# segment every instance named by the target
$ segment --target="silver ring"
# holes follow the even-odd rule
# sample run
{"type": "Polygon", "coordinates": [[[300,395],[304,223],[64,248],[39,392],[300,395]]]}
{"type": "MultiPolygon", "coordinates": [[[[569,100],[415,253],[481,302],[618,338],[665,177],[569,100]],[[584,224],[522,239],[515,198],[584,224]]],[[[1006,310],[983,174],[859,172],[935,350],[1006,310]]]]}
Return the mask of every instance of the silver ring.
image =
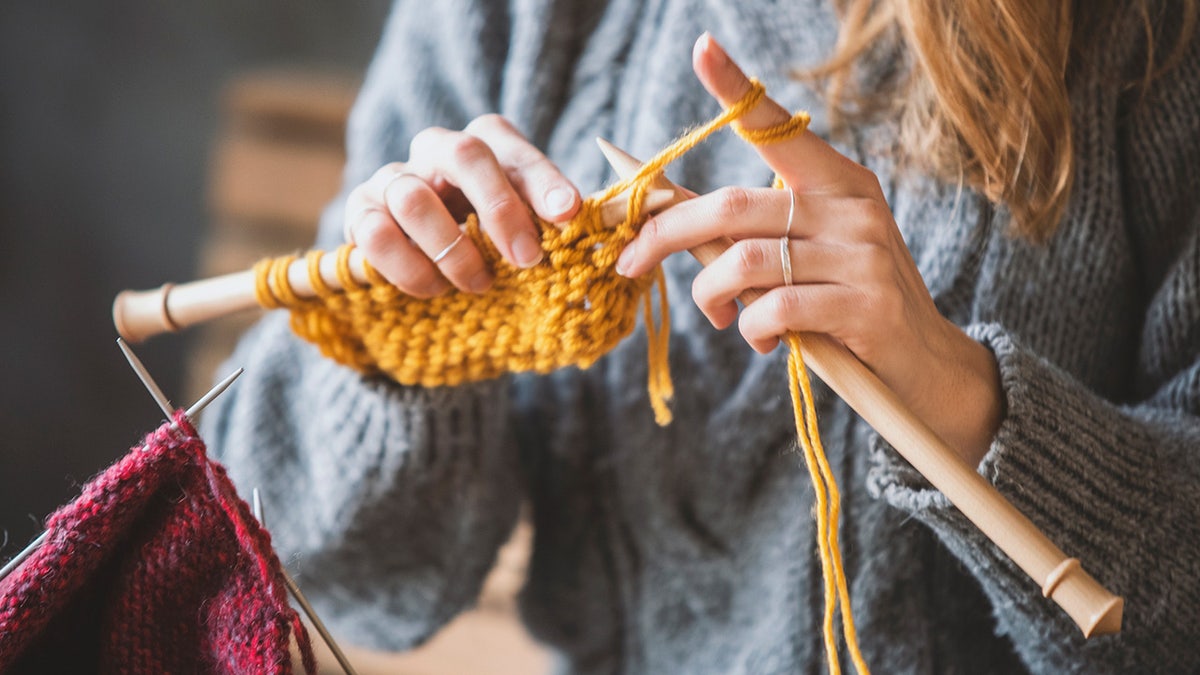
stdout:
{"type": "Polygon", "coordinates": [[[793,285],[792,268],[789,245],[790,241],[789,237],[785,236],[780,238],[780,247],[782,271],[784,283],[785,287],[793,285]]]}
{"type": "Polygon", "coordinates": [[[790,202],[785,232],[783,237],[780,240],[780,248],[782,272],[785,286],[790,286],[794,283],[793,278],[792,263],[790,255],[790,233],[792,228],[796,202],[794,191],[789,186],[787,189],[790,198],[790,202]]]}
{"type": "Polygon", "coordinates": [[[435,265],[445,258],[465,237],[465,232],[460,232],[459,236],[432,258],[432,261],[435,265]]]}
{"type": "Polygon", "coordinates": [[[790,237],[790,233],[792,228],[796,204],[796,200],[794,192],[792,188],[788,187],[787,189],[790,198],[790,202],[786,227],[784,235],[786,237],[790,237]]]}

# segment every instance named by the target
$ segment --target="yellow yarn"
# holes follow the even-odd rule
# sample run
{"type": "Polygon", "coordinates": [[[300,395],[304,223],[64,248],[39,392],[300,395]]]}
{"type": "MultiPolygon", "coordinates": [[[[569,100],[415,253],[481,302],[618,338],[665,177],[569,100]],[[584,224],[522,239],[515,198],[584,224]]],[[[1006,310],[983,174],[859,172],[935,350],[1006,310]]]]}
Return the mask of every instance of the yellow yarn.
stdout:
{"type": "MultiPolygon", "coordinates": [[[[746,130],[734,121],[759,103],[766,91],[756,79],[747,95],[708,123],[685,134],[644,165],[637,174],[584,201],[577,215],[562,227],[535,219],[545,254],[540,264],[524,270],[505,263],[472,214],[466,224],[466,233],[496,274],[492,287],[482,295],[453,291],[427,300],[407,296],[366,264],[367,285],[355,283],[349,265],[351,245],[337,250],[337,272],[342,290],[331,289],[319,276],[320,250],[306,254],[310,279],[318,297],[301,299],[290,286],[287,269],[297,256],[263,260],[256,267],[257,299],[266,308],[289,308],[294,332],[319,346],[324,355],[367,374],[383,373],[405,385],[442,386],[490,379],[504,374],[530,371],[545,373],[570,365],[587,368],[633,330],[640,302],[647,328],[650,399],[658,424],[668,424],[672,416],[666,402],[674,396],[668,368],[669,311],[662,268],[636,280],[615,273],[616,258],[647,220],[642,208],[649,187],[668,165],[717,130],[733,121],[736,133],[749,142],[760,145],[791,138],[805,131],[810,118],[801,112],[782,124],[763,130],[746,130]],[[629,190],[626,220],[614,228],[603,225],[599,206],[629,190]],[[658,285],[660,325],[655,324],[651,298],[653,285],[658,285]]],[[[812,395],[797,334],[784,336],[790,351],[788,362],[797,433],[816,492],[818,542],[825,588],[824,638],[831,673],[840,673],[833,620],[840,603],[844,638],[858,672],[868,672],[857,643],[838,539],[839,493],[820,441],[812,395]]]]}

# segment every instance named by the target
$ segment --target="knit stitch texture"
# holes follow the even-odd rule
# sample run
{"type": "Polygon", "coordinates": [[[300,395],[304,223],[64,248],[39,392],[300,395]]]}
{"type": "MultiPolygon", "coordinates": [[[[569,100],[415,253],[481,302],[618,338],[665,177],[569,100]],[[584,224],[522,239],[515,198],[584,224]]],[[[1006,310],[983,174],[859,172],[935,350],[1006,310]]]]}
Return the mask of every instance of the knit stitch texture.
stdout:
{"type": "Polygon", "coordinates": [[[207,458],[205,446],[182,412],[175,413],[176,430],[166,422],[127,455],[87,484],[78,498],[48,518],[46,541],[0,583],[0,673],[116,673],[158,675],[165,673],[292,673],[289,638],[294,630],[309,672],[316,670],[304,625],[288,604],[279,562],[272,550],[269,537],[235,493],[222,467],[207,458]]]}
{"type": "MultiPolygon", "coordinates": [[[[734,330],[714,331],[689,298],[697,263],[677,255],[663,263],[671,307],[675,424],[660,429],[647,411],[646,337],[641,328],[591,367],[446,387],[403,386],[338,365],[292,334],[285,316],[271,315],[243,342],[235,358],[248,374],[211,409],[205,436],[241,487],[259,486],[278,512],[271,534],[324,620],[346,641],[400,650],[422,642],[471,603],[524,502],[537,529],[521,617],[571,673],[816,673],[822,671],[822,584],[815,534],[813,485],[798,455],[782,350],[757,356],[734,330]]],[[[847,584],[864,659],[878,673],[1200,673],[1200,499],[1200,67],[1200,40],[1193,40],[1181,64],[1143,94],[1122,85],[1144,67],[1144,29],[1133,3],[1104,3],[1105,18],[1074,54],[1070,89],[1078,166],[1073,197],[1058,234],[1040,246],[1010,236],[1008,211],[959,186],[901,174],[888,150],[895,135],[887,120],[856,130],[836,147],[877,174],[896,222],[941,313],[996,354],[1008,412],[979,472],[1063,549],[1127,602],[1122,634],[1089,640],[1039,589],[829,391],[815,390],[823,442],[843,497],[840,533],[847,584]]],[[[413,135],[427,127],[461,128],[483,113],[502,113],[587,193],[613,178],[592,140],[600,135],[646,158],[684,127],[718,112],[690,69],[691,42],[706,29],[788,109],[808,109],[817,134],[829,129],[820,100],[790,73],[829,54],[838,31],[827,0],[752,3],[729,0],[447,0],[435,3],[401,0],[392,14],[350,122],[345,189],[321,223],[320,247],[340,243],[345,195],[389,161],[404,161],[413,135]]],[[[723,133],[676,162],[671,179],[701,193],[727,185],[768,186],[772,173],[743,141],[723,133]]]]}

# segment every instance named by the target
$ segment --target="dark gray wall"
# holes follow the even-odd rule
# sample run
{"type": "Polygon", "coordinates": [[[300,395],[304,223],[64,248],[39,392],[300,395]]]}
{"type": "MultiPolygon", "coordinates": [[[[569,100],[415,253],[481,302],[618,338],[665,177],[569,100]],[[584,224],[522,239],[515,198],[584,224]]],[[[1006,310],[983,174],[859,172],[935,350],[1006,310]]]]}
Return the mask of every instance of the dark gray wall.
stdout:
{"type": "MultiPolygon", "coordinates": [[[[207,220],[205,201],[208,153],[217,130],[220,88],[233,74],[256,66],[296,64],[361,71],[375,46],[386,10],[386,0],[329,3],[288,0],[211,0],[189,3],[137,0],[57,2],[9,0],[0,12],[0,545],[2,563],[39,531],[41,520],[60,504],[74,497],[81,483],[119,457],[162,417],[117,350],[109,312],[111,300],[120,289],[154,287],[166,280],[190,280],[207,220]]],[[[180,406],[185,339],[169,336],[138,346],[137,351],[169,396],[180,406]]]]}

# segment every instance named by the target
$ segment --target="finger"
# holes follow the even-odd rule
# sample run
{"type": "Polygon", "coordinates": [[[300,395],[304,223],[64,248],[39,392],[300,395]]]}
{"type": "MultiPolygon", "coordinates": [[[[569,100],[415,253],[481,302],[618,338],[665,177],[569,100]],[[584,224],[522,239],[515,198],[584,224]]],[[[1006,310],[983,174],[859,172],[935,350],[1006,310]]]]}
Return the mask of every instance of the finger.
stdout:
{"type": "Polygon", "coordinates": [[[410,163],[435,174],[460,189],[478,214],[481,227],[490,237],[503,257],[518,267],[531,267],[542,259],[542,251],[538,235],[527,206],[515,189],[493,152],[484,141],[470,134],[433,128],[421,132],[414,137],[411,154],[414,159],[410,163]]]}
{"type": "Polygon", "coordinates": [[[391,215],[382,210],[373,209],[365,212],[352,226],[353,238],[372,265],[389,282],[408,294],[420,298],[432,297],[445,291],[450,286],[434,266],[426,254],[416,247],[396,225],[391,215]]]}
{"type": "Polygon", "coordinates": [[[509,121],[498,115],[493,114],[480,117],[469,124],[464,131],[484,140],[493,152],[514,186],[525,202],[532,206],[539,217],[551,222],[565,222],[575,215],[581,203],[580,193],[548,157],[526,139],[509,121]]]}
{"type": "Polygon", "coordinates": [[[844,247],[808,241],[775,238],[771,239],[745,239],[737,242],[698,273],[693,283],[692,292],[697,305],[715,327],[721,329],[727,327],[736,317],[738,312],[736,298],[749,289],[772,289],[790,284],[807,284],[820,283],[839,284],[854,283],[857,272],[854,266],[846,266],[847,253],[844,247]],[[790,265],[783,265],[781,241],[786,241],[790,265]]]}
{"type": "MultiPolygon", "coordinates": [[[[455,286],[463,291],[482,292],[491,284],[491,273],[477,248],[462,236],[463,232],[448,211],[437,193],[421,178],[412,174],[401,174],[386,184],[382,196],[388,214],[413,243],[441,272],[455,286]]],[[[376,251],[364,250],[369,256],[376,251]]]]}
{"type": "Polygon", "coordinates": [[[760,353],[768,353],[778,344],[779,337],[790,331],[824,333],[836,338],[846,333],[847,322],[860,314],[861,294],[852,287],[834,284],[801,284],[773,289],[744,309],[739,318],[739,330],[751,347],[760,353]]]}
{"type": "MultiPolygon", "coordinates": [[[[801,192],[833,191],[871,197],[879,191],[877,180],[867,169],[847,158],[808,130],[792,138],[755,147],[759,154],[787,185],[801,192]]],[[[705,33],[697,40],[693,53],[693,68],[702,84],[723,106],[730,107],[752,88],[749,79],[710,34],[705,33]]],[[[740,123],[745,129],[764,129],[786,122],[792,115],[768,96],[741,118],[740,123]]]]}
{"type": "Polygon", "coordinates": [[[618,260],[616,270],[627,277],[637,277],[652,269],[670,254],[686,250],[723,236],[736,239],[781,236],[787,231],[790,198],[787,192],[766,188],[727,187],[678,204],[654,216],[643,225],[635,239],[627,245],[618,260]]]}

